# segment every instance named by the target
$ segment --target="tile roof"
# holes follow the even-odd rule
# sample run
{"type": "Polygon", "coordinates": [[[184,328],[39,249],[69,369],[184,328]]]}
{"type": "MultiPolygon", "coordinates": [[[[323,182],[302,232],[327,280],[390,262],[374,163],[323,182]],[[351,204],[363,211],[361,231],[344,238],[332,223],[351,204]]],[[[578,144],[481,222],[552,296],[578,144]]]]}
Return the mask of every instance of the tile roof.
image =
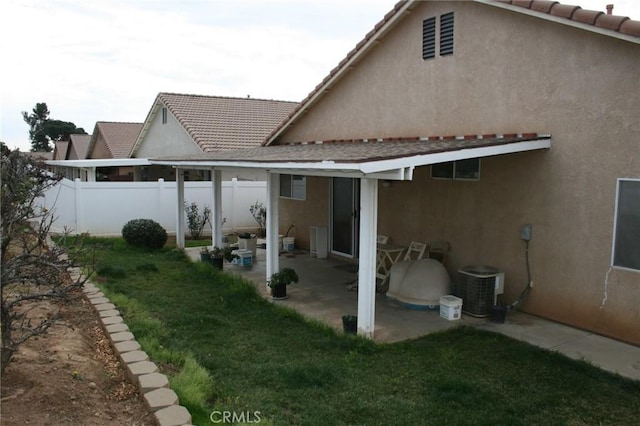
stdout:
{"type": "Polygon", "coordinates": [[[66,160],[67,158],[69,145],[69,141],[55,141],[55,145],[53,153],[53,159],[56,160],[66,160]]]}
{"type": "Polygon", "coordinates": [[[325,162],[348,163],[359,163],[386,160],[455,151],[464,149],[485,147],[545,139],[549,139],[549,135],[540,135],[536,133],[517,134],[509,134],[495,135],[433,136],[425,138],[415,137],[403,137],[395,138],[319,141],[255,147],[247,149],[220,152],[212,152],[182,157],[174,157],[150,159],[160,161],[187,161],[191,162],[206,161],[238,162],[279,163],[318,163],[325,162]]]}
{"type": "Polygon", "coordinates": [[[91,135],[83,134],[71,134],[70,137],[71,150],[73,150],[76,154],[76,159],[86,159],[88,152],[89,145],[91,140],[91,135]]]}
{"type": "MultiPolygon", "coordinates": [[[[248,98],[240,98],[168,93],[159,93],[145,124],[147,126],[151,116],[159,108],[158,101],[164,104],[196,143],[205,152],[220,150],[228,150],[259,146],[265,138],[299,103],[294,102],[248,98]]],[[[133,150],[140,144],[144,135],[142,132],[133,150]]]]}
{"type": "Polygon", "coordinates": [[[598,11],[583,9],[579,6],[569,5],[562,4],[556,1],[540,0],[497,0],[501,3],[511,4],[523,8],[555,16],[609,30],[636,37],[640,37],[640,21],[632,20],[628,17],[624,16],[611,15],[598,11]]]}
{"type": "MultiPolygon", "coordinates": [[[[400,0],[365,36],[347,55],[306,97],[295,110],[270,133],[264,141],[262,145],[268,145],[274,142],[279,135],[291,124],[292,124],[300,113],[308,108],[317,98],[321,97],[323,92],[348,69],[349,65],[363,55],[374,42],[399,21],[404,12],[410,12],[412,4],[421,0],[400,0]]],[[[629,18],[612,15],[607,15],[602,12],[586,10],[580,7],[561,4],[556,1],[530,0],[499,0],[493,1],[475,0],[480,3],[490,3],[518,6],[512,10],[518,11],[519,8],[527,9],[557,17],[567,18],[567,22],[573,21],[610,31],[612,35],[617,33],[638,38],[640,43],[640,21],[630,20],[629,18]]]]}
{"type": "Polygon", "coordinates": [[[105,142],[112,155],[112,158],[128,158],[132,147],[136,141],[139,134],[144,124],[140,123],[108,122],[97,122],[93,133],[87,153],[90,155],[98,137],[101,134],[105,142]]]}
{"type": "Polygon", "coordinates": [[[49,152],[43,151],[28,151],[23,153],[35,161],[40,161],[53,160],[53,151],[49,152]]]}

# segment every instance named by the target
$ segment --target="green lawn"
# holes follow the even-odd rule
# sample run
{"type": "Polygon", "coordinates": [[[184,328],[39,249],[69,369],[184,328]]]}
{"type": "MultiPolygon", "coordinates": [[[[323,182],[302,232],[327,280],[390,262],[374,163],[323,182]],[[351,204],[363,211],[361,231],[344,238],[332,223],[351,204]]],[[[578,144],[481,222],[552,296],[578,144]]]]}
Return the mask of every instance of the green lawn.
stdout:
{"type": "Polygon", "coordinates": [[[122,311],[126,322],[150,356],[171,379],[171,384],[192,414],[195,425],[213,424],[208,417],[214,410],[235,412],[250,423],[282,425],[347,425],[498,424],[513,425],[568,424],[636,424],[640,415],[640,383],[609,374],[590,365],[500,335],[465,327],[402,343],[382,345],[354,336],[345,336],[262,299],[247,282],[213,270],[209,265],[191,263],[182,252],[170,248],[154,252],[128,248],[121,239],[92,239],[88,242],[98,249],[95,280],[122,311]]]}

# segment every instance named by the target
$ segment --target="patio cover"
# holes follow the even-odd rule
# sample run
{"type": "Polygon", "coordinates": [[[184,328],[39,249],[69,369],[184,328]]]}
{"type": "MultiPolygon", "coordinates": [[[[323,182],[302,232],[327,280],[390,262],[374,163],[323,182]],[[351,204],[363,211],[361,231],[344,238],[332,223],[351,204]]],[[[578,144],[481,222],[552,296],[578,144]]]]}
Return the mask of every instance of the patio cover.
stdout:
{"type": "MultiPolygon", "coordinates": [[[[168,165],[176,168],[178,207],[184,204],[184,169],[212,169],[212,223],[219,223],[222,219],[221,202],[221,171],[226,168],[257,168],[266,170],[268,175],[267,188],[267,250],[266,279],[279,270],[278,236],[279,214],[278,209],[280,174],[295,174],[316,176],[360,178],[360,234],[358,310],[358,333],[372,339],[375,325],[376,263],[376,248],[378,197],[378,180],[412,180],[414,167],[445,162],[551,148],[551,135],[528,134],[480,135],[429,137],[316,141],[274,145],[239,150],[211,152],[185,157],[148,159],[151,164],[168,165]]],[[[184,209],[179,207],[177,213],[177,247],[184,247],[184,209]]],[[[221,227],[215,227],[211,244],[220,246],[222,242],[221,227]]]]}
{"type": "Polygon", "coordinates": [[[183,157],[167,157],[148,160],[153,164],[170,165],[178,168],[191,169],[256,168],[281,173],[292,173],[316,176],[347,177],[365,177],[390,180],[411,180],[413,168],[431,164],[541,149],[550,148],[550,136],[533,133],[524,134],[448,136],[443,137],[366,139],[299,142],[282,145],[274,145],[228,151],[211,152],[183,157]]]}

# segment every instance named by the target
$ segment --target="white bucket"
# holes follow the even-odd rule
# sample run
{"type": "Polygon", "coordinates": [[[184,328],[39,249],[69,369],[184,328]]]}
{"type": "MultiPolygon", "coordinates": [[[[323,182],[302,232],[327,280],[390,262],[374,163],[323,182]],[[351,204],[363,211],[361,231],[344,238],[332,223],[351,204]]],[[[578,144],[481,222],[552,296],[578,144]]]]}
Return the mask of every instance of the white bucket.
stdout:
{"type": "Polygon", "coordinates": [[[295,247],[295,237],[284,237],[283,240],[283,251],[288,252],[293,252],[295,247]]]}

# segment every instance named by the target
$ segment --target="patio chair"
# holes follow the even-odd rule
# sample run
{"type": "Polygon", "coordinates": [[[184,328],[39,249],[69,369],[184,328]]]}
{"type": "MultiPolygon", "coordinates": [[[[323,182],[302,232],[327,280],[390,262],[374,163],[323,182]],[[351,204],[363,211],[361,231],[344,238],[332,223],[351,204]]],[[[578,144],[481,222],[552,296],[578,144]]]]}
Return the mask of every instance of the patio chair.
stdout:
{"type": "Polygon", "coordinates": [[[429,248],[427,253],[427,257],[437,260],[445,265],[447,260],[450,249],[450,243],[447,241],[435,241],[429,243],[429,248]]]}
{"type": "Polygon", "coordinates": [[[422,259],[428,246],[426,243],[420,242],[412,241],[409,247],[406,252],[404,259],[405,261],[422,259]]]}
{"type": "Polygon", "coordinates": [[[388,236],[379,234],[378,236],[377,234],[377,243],[380,244],[388,244],[389,240],[389,238],[388,236]]]}

